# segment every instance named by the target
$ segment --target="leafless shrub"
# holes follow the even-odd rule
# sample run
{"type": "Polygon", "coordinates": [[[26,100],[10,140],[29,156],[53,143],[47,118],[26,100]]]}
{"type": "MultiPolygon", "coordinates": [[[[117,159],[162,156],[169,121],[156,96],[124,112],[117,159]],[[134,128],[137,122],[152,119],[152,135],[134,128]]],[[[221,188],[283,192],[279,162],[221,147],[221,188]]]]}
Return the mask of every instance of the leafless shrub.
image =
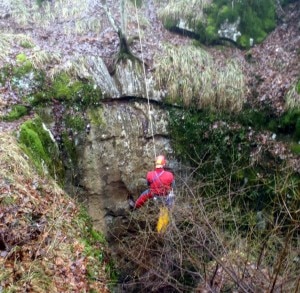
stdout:
{"type": "Polygon", "coordinates": [[[243,197],[247,187],[234,191],[230,186],[230,174],[223,180],[227,187],[216,190],[213,186],[221,186],[213,181],[194,182],[177,190],[177,201],[171,212],[171,221],[165,234],[158,234],[155,229],[159,208],[156,203],[151,203],[147,206],[133,212],[128,220],[124,225],[124,231],[115,238],[118,247],[114,250],[123,273],[122,292],[143,292],[247,292],[298,292],[294,289],[299,287],[299,253],[300,211],[294,208],[299,202],[299,193],[297,185],[288,179],[290,175],[286,173],[284,179],[276,178],[275,191],[277,196],[271,204],[272,208],[271,217],[265,217],[266,227],[260,228],[256,219],[252,224],[251,214],[246,216],[241,208],[236,207],[232,202],[235,197],[243,197]],[[287,187],[293,195],[295,202],[284,204],[285,199],[280,195],[287,187]]]}

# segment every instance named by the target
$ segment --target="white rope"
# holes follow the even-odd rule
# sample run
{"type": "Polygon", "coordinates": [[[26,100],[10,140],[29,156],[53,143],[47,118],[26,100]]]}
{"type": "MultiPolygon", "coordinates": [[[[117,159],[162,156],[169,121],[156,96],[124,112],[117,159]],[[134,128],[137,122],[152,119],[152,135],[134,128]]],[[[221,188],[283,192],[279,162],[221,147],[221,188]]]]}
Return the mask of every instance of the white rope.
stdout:
{"type": "Polygon", "coordinates": [[[136,0],[135,1],[135,6],[136,18],[138,26],[139,41],[140,45],[141,55],[142,62],[143,72],[145,87],[146,94],[148,107],[148,113],[150,124],[151,133],[152,137],[153,148],[154,154],[154,159],[156,156],[156,152],[154,135],[153,124],[150,106],[150,101],[148,91],[148,86],[146,78],[146,71],[145,67],[143,51],[141,37],[140,31],[140,27],[138,13],[136,2],[136,0]]]}

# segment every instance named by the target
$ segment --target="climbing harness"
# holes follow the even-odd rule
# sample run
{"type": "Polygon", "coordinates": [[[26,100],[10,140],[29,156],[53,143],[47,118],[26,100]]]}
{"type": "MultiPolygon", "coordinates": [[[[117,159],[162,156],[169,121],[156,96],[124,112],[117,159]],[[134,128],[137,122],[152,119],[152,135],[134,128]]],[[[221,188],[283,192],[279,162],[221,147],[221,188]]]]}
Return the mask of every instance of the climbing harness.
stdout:
{"type": "Polygon", "coordinates": [[[159,178],[165,171],[164,170],[158,174],[156,173],[154,178],[153,178],[151,183],[153,183],[157,181],[158,179],[162,185],[160,178],[159,180],[159,178]]]}

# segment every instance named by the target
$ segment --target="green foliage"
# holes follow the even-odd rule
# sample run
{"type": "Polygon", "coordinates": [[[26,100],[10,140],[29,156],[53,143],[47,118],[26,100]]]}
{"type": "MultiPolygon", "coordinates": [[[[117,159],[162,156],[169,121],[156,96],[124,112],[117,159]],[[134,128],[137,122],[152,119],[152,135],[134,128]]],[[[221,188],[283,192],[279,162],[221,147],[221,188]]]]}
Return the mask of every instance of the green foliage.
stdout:
{"type": "MultiPolygon", "coordinates": [[[[187,163],[195,170],[194,175],[196,180],[202,182],[202,186],[206,186],[205,182],[214,182],[201,190],[201,197],[211,197],[219,194],[219,204],[223,207],[223,211],[230,214],[235,210],[236,217],[233,223],[231,216],[224,224],[227,230],[233,231],[237,225],[241,231],[251,229],[251,216],[258,211],[267,210],[275,214],[280,206],[279,202],[274,209],[274,203],[280,200],[275,179],[278,174],[278,170],[283,170],[282,162],[277,161],[267,152],[263,152],[259,161],[251,161],[252,142],[248,139],[251,128],[263,128],[267,126],[270,118],[267,114],[249,110],[244,117],[233,116],[229,113],[217,113],[208,111],[187,111],[183,113],[176,110],[171,110],[170,115],[169,131],[172,138],[172,145],[178,158],[187,163]],[[229,193],[233,195],[230,203],[224,195],[229,193]],[[237,126],[236,122],[243,123],[237,126]]],[[[300,181],[298,176],[295,184],[299,186],[300,181]]],[[[291,193],[295,194],[297,187],[291,193]]],[[[285,185],[289,186],[293,183],[285,185]]]]}
{"type": "MultiPolygon", "coordinates": [[[[267,34],[266,30],[264,27],[262,20],[259,15],[257,15],[252,9],[254,8],[249,7],[241,12],[243,12],[241,19],[240,28],[242,34],[248,35],[254,39],[256,43],[259,43],[263,41],[267,34]]],[[[274,22],[273,29],[275,25],[275,23],[274,22]]]]}
{"type": "Polygon", "coordinates": [[[16,56],[16,61],[20,63],[20,64],[24,63],[28,61],[26,55],[23,53],[21,53],[16,56]]]}
{"type": "Polygon", "coordinates": [[[45,80],[43,80],[45,87],[41,90],[35,93],[29,100],[30,104],[35,106],[40,104],[44,104],[54,99],[59,100],[76,108],[85,109],[91,106],[97,106],[102,98],[102,94],[101,89],[96,86],[91,82],[87,80],[72,80],[67,73],[61,73],[54,78],[53,82],[48,82],[48,84],[45,84],[45,80]]]}
{"type": "Polygon", "coordinates": [[[65,124],[67,128],[71,128],[72,130],[79,131],[83,131],[85,128],[85,122],[81,115],[80,114],[77,114],[73,115],[67,115],[64,120],[65,120],[65,124]]]}
{"type": "Polygon", "coordinates": [[[7,196],[1,198],[0,201],[1,205],[5,206],[14,205],[16,204],[16,198],[12,196],[9,196],[5,195],[7,196]]]}
{"type": "Polygon", "coordinates": [[[41,90],[32,95],[27,96],[24,100],[28,102],[29,104],[33,106],[37,106],[41,104],[42,105],[46,105],[52,98],[50,93],[45,90],[46,91],[43,91],[41,90]]]}
{"type": "Polygon", "coordinates": [[[61,75],[56,76],[53,82],[52,87],[53,94],[55,98],[70,101],[81,88],[81,86],[80,82],[76,81],[75,82],[71,81],[70,77],[65,73],[59,74],[61,75]]]}
{"type": "Polygon", "coordinates": [[[170,30],[171,29],[177,26],[178,22],[178,20],[173,18],[174,17],[167,17],[164,21],[164,26],[165,28],[170,30]]]}
{"type": "Polygon", "coordinates": [[[300,93],[300,81],[299,79],[296,85],[296,91],[299,95],[300,93]]]}
{"type": "Polygon", "coordinates": [[[226,21],[233,23],[240,19],[240,23],[238,28],[242,35],[238,42],[242,47],[247,48],[249,47],[249,38],[253,38],[256,43],[262,42],[265,38],[268,32],[274,29],[276,24],[275,5],[273,0],[262,1],[258,0],[249,1],[245,0],[238,1],[220,0],[214,0],[212,5],[204,10],[206,16],[206,20],[198,22],[195,29],[199,35],[200,41],[210,44],[214,42],[218,37],[217,32],[221,25],[226,21]],[[203,29],[204,27],[208,29],[203,29]]]}
{"type": "Polygon", "coordinates": [[[34,43],[33,45],[30,41],[24,40],[20,42],[20,46],[24,48],[28,48],[26,49],[30,48],[33,48],[34,47],[34,43]]]}
{"type": "Polygon", "coordinates": [[[224,5],[223,5],[220,10],[218,14],[218,25],[219,25],[225,22],[225,21],[229,21],[231,23],[235,22],[238,16],[238,12],[231,7],[224,5]]]}
{"type": "Polygon", "coordinates": [[[80,209],[77,220],[76,218],[75,220],[77,225],[79,225],[82,229],[80,230],[84,231],[83,237],[87,240],[89,244],[94,244],[92,243],[98,242],[101,244],[106,244],[106,241],[104,235],[97,231],[93,229],[92,220],[88,213],[88,212],[85,207],[81,206],[80,209]]]}
{"type": "Polygon", "coordinates": [[[198,39],[200,42],[205,44],[208,43],[207,40],[206,33],[205,24],[200,21],[197,21],[195,27],[195,31],[196,31],[198,35],[198,39]]]}
{"type": "Polygon", "coordinates": [[[102,95],[101,89],[92,83],[88,81],[82,81],[81,84],[80,88],[75,97],[74,102],[78,104],[83,108],[92,107],[99,105],[102,95]]]}
{"type": "Polygon", "coordinates": [[[78,157],[76,152],[76,148],[74,142],[69,136],[66,131],[63,131],[62,136],[63,147],[65,155],[70,160],[65,160],[65,164],[70,164],[70,166],[67,165],[68,169],[73,170],[77,164],[78,157]]]}
{"type": "Polygon", "coordinates": [[[99,232],[94,229],[92,224],[92,220],[85,208],[81,206],[79,215],[74,221],[74,225],[79,226],[83,232],[81,235],[81,242],[84,246],[84,253],[90,260],[89,266],[87,268],[87,274],[89,278],[93,280],[93,279],[97,278],[98,273],[103,265],[105,265],[105,270],[109,278],[112,286],[117,280],[117,272],[113,261],[108,258],[105,247],[107,245],[106,240],[103,234],[99,232]]]}
{"type": "Polygon", "coordinates": [[[48,131],[43,128],[42,122],[40,118],[36,118],[33,120],[29,120],[22,124],[20,130],[19,137],[19,141],[24,150],[32,159],[39,171],[48,171],[52,176],[56,176],[62,180],[63,178],[63,169],[62,164],[59,158],[59,155],[57,147],[55,143],[50,136],[48,131]]]}
{"type": "Polygon", "coordinates": [[[298,143],[292,143],[291,146],[291,150],[294,154],[299,155],[300,155],[300,144],[298,143]]]}
{"type": "MultiPolygon", "coordinates": [[[[243,163],[243,160],[249,158],[249,144],[245,138],[245,129],[231,129],[228,123],[230,115],[211,112],[208,110],[204,110],[196,112],[186,110],[184,114],[173,112],[171,112],[171,118],[170,127],[171,135],[177,155],[184,159],[186,161],[190,161],[191,158],[204,158],[207,163],[201,167],[206,172],[218,172],[220,165],[218,164],[224,164],[225,166],[229,166],[237,160],[243,163]],[[239,145],[239,150],[235,148],[239,145]]],[[[198,164],[198,161],[193,163],[198,164]]]]}
{"type": "Polygon", "coordinates": [[[43,4],[44,3],[48,0],[36,0],[36,3],[39,4],[37,5],[41,7],[43,4]]]}
{"type": "Polygon", "coordinates": [[[246,127],[251,127],[257,130],[268,129],[274,131],[276,131],[277,123],[274,117],[271,115],[272,111],[268,108],[262,109],[259,110],[251,107],[245,107],[242,112],[237,114],[235,118],[237,122],[241,124],[246,127]]]}
{"type": "Polygon", "coordinates": [[[282,116],[278,118],[278,131],[284,134],[288,133],[292,133],[293,135],[296,139],[300,139],[300,109],[293,109],[285,112],[282,116]]]}
{"type": "Polygon", "coordinates": [[[246,127],[250,126],[256,130],[267,130],[284,135],[290,136],[291,138],[298,139],[300,138],[300,109],[292,109],[285,112],[279,117],[272,115],[272,110],[267,108],[258,110],[254,108],[245,108],[242,112],[237,114],[235,118],[237,122],[241,124],[246,127]]]}
{"type": "Polygon", "coordinates": [[[208,25],[205,30],[205,38],[207,43],[213,43],[217,38],[217,27],[214,25],[208,25]]]}
{"type": "Polygon", "coordinates": [[[90,120],[92,125],[99,126],[103,124],[104,123],[103,118],[103,112],[101,107],[96,107],[98,108],[93,108],[89,109],[88,114],[88,116],[90,120]]]}
{"type": "Polygon", "coordinates": [[[27,56],[23,53],[21,53],[16,56],[16,60],[17,64],[16,65],[13,69],[13,76],[17,78],[20,78],[26,74],[34,70],[31,62],[27,59],[27,56]]]}
{"type": "Polygon", "coordinates": [[[28,110],[25,106],[21,105],[14,105],[13,104],[12,109],[8,114],[3,117],[3,120],[8,121],[12,121],[16,120],[25,115],[28,113],[28,110]]]}
{"type": "Polygon", "coordinates": [[[241,47],[244,48],[250,48],[250,37],[248,35],[244,34],[242,36],[238,38],[238,42],[241,47]]]}
{"type": "Polygon", "coordinates": [[[7,79],[10,77],[11,73],[12,70],[10,66],[3,66],[5,67],[1,68],[0,73],[0,84],[4,85],[7,79]]]}
{"type": "Polygon", "coordinates": [[[143,2],[143,0],[130,0],[135,6],[136,4],[136,7],[140,8],[142,6],[143,2]]]}

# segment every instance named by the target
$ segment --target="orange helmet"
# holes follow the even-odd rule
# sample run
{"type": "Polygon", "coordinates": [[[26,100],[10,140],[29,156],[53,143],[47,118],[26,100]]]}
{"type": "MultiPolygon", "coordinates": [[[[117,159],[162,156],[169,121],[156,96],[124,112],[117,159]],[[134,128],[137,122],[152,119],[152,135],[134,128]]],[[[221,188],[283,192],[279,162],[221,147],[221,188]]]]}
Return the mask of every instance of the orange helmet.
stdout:
{"type": "Polygon", "coordinates": [[[155,163],[156,168],[163,168],[166,164],[166,160],[164,156],[162,155],[160,155],[156,158],[155,163]]]}

